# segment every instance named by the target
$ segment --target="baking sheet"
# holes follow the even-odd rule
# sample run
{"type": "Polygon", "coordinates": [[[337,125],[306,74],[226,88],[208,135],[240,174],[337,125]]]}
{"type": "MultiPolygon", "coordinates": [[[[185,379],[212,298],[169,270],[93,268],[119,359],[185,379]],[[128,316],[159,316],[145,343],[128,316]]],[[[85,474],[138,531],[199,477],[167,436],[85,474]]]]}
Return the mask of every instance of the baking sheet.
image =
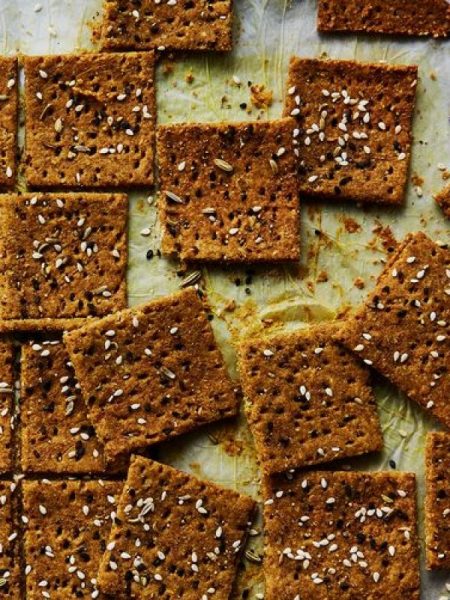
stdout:
{"type": "MultiPolygon", "coordinates": [[[[302,258],[299,265],[273,268],[236,269],[210,268],[202,270],[203,283],[216,317],[213,324],[231,370],[235,372],[234,342],[241,335],[275,332],[333,318],[339,310],[359,303],[373,286],[387,253],[387,247],[410,231],[422,229],[435,239],[450,240],[450,228],[431,198],[443,185],[444,168],[450,165],[449,107],[450,99],[450,42],[357,36],[319,36],[315,30],[315,0],[236,0],[236,48],[230,55],[203,54],[164,58],[158,68],[158,117],[160,122],[263,119],[280,116],[289,55],[385,60],[394,63],[418,63],[421,71],[414,131],[415,140],[407,205],[403,208],[359,207],[308,202],[302,206],[302,258]],[[249,83],[263,85],[273,92],[273,104],[266,110],[242,110],[241,103],[251,106],[249,83]]],[[[60,53],[93,49],[92,31],[100,17],[102,0],[0,0],[0,51],[5,54],[60,53]]],[[[258,473],[251,439],[243,415],[236,423],[214,426],[160,447],[159,458],[198,475],[258,496],[258,473]]],[[[181,282],[178,263],[158,257],[159,230],[155,197],[151,189],[131,194],[129,287],[131,305],[177,290],[181,282]],[[150,226],[151,235],[144,237],[140,232],[150,226]],[[145,258],[149,249],[155,251],[152,260],[145,258]]],[[[380,380],[376,388],[386,447],[381,456],[346,461],[346,465],[364,469],[389,469],[389,460],[394,459],[398,469],[416,471],[419,483],[419,506],[423,501],[423,450],[426,431],[438,427],[395,389],[380,380]]],[[[261,566],[245,561],[235,595],[238,599],[246,589],[250,599],[263,590],[261,566]]],[[[430,575],[423,570],[423,599],[438,600],[445,592],[445,583],[450,581],[448,573],[430,575]]],[[[261,535],[250,540],[250,546],[261,552],[261,535]]]]}

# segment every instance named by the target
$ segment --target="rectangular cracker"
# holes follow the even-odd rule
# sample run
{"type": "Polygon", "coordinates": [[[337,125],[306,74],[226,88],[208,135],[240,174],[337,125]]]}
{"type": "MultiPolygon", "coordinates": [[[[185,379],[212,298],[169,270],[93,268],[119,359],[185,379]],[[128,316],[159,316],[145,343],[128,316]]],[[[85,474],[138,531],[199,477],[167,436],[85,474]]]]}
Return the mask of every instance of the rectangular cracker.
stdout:
{"type": "Polygon", "coordinates": [[[236,574],[239,555],[244,546],[255,508],[255,502],[250,498],[233,491],[197,479],[191,475],[141,457],[132,459],[126,483],[119,501],[117,521],[112,528],[107,548],[100,565],[98,581],[100,590],[113,595],[128,592],[127,596],[143,600],[164,597],[198,600],[212,597],[216,600],[228,600],[236,574]]]}
{"type": "Polygon", "coordinates": [[[378,33],[393,35],[447,37],[450,32],[450,9],[446,0],[388,0],[327,0],[319,0],[318,23],[318,30],[324,32],[345,32],[378,33]]]}
{"type": "Polygon", "coordinates": [[[446,185],[438,194],[436,194],[434,198],[442,210],[445,216],[450,219],[450,184],[446,185]]]}
{"type": "Polygon", "coordinates": [[[14,470],[15,444],[15,409],[14,386],[15,381],[14,362],[14,348],[12,342],[6,341],[0,341],[0,473],[5,473],[14,470]]]}
{"type": "Polygon", "coordinates": [[[267,122],[245,123],[174,124],[158,127],[157,150],[161,185],[160,212],[163,229],[162,249],[165,254],[177,254],[182,260],[195,261],[257,262],[298,260],[300,252],[299,209],[298,187],[296,176],[296,159],[293,152],[293,134],[295,122],[292,118],[267,122]]]}
{"type": "Polygon", "coordinates": [[[147,52],[122,54],[92,54],[25,57],[25,96],[26,118],[25,124],[26,140],[25,173],[29,186],[36,188],[101,188],[147,186],[153,184],[154,133],[156,112],[154,78],[154,53],[147,52]]]}
{"type": "Polygon", "coordinates": [[[355,315],[345,321],[337,337],[343,344],[360,356],[368,366],[372,366],[446,426],[450,428],[450,381],[448,357],[450,353],[449,325],[450,321],[450,251],[436,244],[423,233],[410,233],[397,248],[385,269],[381,274],[375,288],[355,315]]]}
{"type": "Polygon", "coordinates": [[[331,339],[338,329],[335,324],[325,324],[273,337],[244,341],[240,348],[240,370],[242,386],[249,403],[249,422],[254,438],[261,465],[266,473],[276,473],[303,466],[312,465],[382,449],[383,441],[374,396],[369,383],[369,372],[351,354],[331,339]]]}
{"type": "Polygon", "coordinates": [[[425,510],[426,532],[426,560],[428,569],[450,569],[450,434],[442,432],[432,432],[427,435],[426,452],[426,497],[425,510]]]}
{"type": "Polygon", "coordinates": [[[18,66],[16,57],[0,57],[0,188],[13,188],[16,182],[17,170],[17,141],[18,119],[18,66]]]}
{"type": "Polygon", "coordinates": [[[55,600],[66,600],[70,598],[100,598],[97,588],[97,572],[100,559],[105,549],[112,522],[117,509],[117,501],[123,486],[123,482],[91,481],[56,481],[43,480],[39,481],[25,481],[23,485],[24,535],[24,556],[27,567],[26,572],[26,592],[28,600],[41,600],[46,597],[55,600]]]}
{"type": "Polygon", "coordinates": [[[232,49],[232,0],[194,0],[193,2],[157,3],[151,0],[104,0],[103,22],[101,32],[101,45],[104,50],[146,50],[150,49],[167,50],[196,50],[227,51],[232,49]]]}
{"type": "Polygon", "coordinates": [[[21,592],[20,551],[19,547],[20,543],[19,508],[19,489],[15,483],[10,481],[0,481],[0,597],[13,600],[17,600],[22,597],[21,592]]]}
{"type": "Polygon", "coordinates": [[[108,459],[166,440],[199,427],[204,424],[236,415],[238,405],[237,394],[230,379],[207,317],[206,306],[192,288],[141,306],[120,312],[69,333],[64,338],[89,411],[89,416],[104,447],[108,459]]]}
{"type": "Polygon", "coordinates": [[[420,590],[418,539],[416,525],[415,475],[411,473],[355,472],[298,472],[287,477],[280,476],[264,482],[265,558],[266,600],[290,599],[339,600],[343,599],[390,600],[419,600],[420,590]]]}
{"type": "Polygon", "coordinates": [[[291,57],[284,114],[294,116],[297,120],[297,133],[300,191],[310,196],[332,200],[346,200],[392,204],[400,204],[404,201],[411,150],[411,128],[415,102],[418,71],[417,66],[407,66],[361,63],[354,61],[307,59],[291,57]]]}
{"type": "Polygon", "coordinates": [[[87,408],[82,398],[79,385],[65,347],[60,340],[30,342],[22,346],[21,367],[21,460],[22,468],[25,473],[71,473],[76,474],[105,472],[106,466],[102,447],[87,416],[87,408]]]}
{"type": "Polygon", "coordinates": [[[100,317],[126,306],[127,218],[128,201],[126,195],[98,194],[26,194],[0,197],[0,256],[3,266],[0,276],[0,322],[5,330],[21,330],[36,326],[41,329],[64,327],[69,319],[93,316],[100,317]]]}

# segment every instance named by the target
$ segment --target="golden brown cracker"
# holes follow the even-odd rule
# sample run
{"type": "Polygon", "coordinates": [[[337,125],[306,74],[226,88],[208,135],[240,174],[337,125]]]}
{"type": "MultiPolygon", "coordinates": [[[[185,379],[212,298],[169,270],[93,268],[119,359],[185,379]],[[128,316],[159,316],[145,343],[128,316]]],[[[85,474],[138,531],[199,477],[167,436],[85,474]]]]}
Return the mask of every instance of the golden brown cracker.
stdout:
{"type": "Polygon", "coordinates": [[[108,459],[143,448],[197,428],[204,424],[235,415],[238,407],[237,393],[230,379],[207,317],[205,305],[192,288],[157,300],[144,305],[120,312],[69,333],[64,338],[89,411],[89,416],[104,447],[108,459]]]}
{"type": "Polygon", "coordinates": [[[153,183],[154,138],[156,112],[154,78],[154,53],[146,53],[34,56],[25,58],[25,99],[26,117],[25,124],[26,142],[25,173],[29,187],[40,188],[101,188],[147,186],[153,183]]]}
{"type": "Polygon", "coordinates": [[[293,134],[295,122],[291,119],[252,123],[192,124],[165,125],[158,128],[157,149],[161,184],[160,209],[163,232],[162,249],[167,254],[175,254],[188,261],[263,262],[298,260],[300,254],[299,205],[296,174],[296,159],[293,152],[293,134]]]}
{"type": "Polygon", "coordinates": [[[212,597],[216,600],[228,600],[236,573],[239,556],[244,546],[255,508],[254,500],[235,492],[197,479],[191,475],[141,457],[137,457],[132,460],[125,486],[119,502],[117,523],[112,528],[107,548],[100,565],[98,581],[101,590],[112,595],[128,592],[127,597],[150,599],[158,597],[182,598],[186,600],[196,600],[212,597]]]}
{"type": "Polygon", "coordinates": [[[325,472],[304,472],[268,479],[264,482],[265,558],[266,600],[287,600],[313,598],[317,600],[377,600],[388,598],[395,600],[419,600],[420,587],[416,505],[415,475],[410,473],[358,472],[325,472]]]}
{"type": "Polygon", "coordinates": [[[344,322],[337,338],[348,348],[356,353],[367,365],[372,366],[446,426],[450,428],[450,383],[448,358],[450,351],[450,251],[436,244],[423,233],[408,234],[398,247],[379,279],[375,288],[358,311],[344,322]]]}
{"type": "Polygon", "coordinates": [[[362,63],[354,61],[307,59],[291,57],[284,114],[297,118],[296,138],[299,168],[300,191],[310,196],[332,200],[350,200],[363,203],[368,202],[392,204],[400,204],[404,201],[411,151],[411,128],[414,109],[418,70],[416,66],[408,66],[362,63]]]}

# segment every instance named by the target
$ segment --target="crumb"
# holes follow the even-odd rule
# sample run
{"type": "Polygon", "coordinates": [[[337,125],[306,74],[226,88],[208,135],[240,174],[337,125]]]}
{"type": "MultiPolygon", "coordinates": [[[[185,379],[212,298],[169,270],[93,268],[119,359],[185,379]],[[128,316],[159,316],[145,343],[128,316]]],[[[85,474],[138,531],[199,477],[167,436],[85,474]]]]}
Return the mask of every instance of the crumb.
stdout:
{"type": "Polygon", "coordinates": [[[328,273],[325,271],[321,271],[318,275],[316,281],[318,283],[320,283],[327,282],[329,278],[328,277],[328,273]]]}
{"type": "Polygon", "coordinates": [[[257,108],[263,109],[271,106],[273,101],[273,91],[266,89],[264,85],[260,84],[255,84],[250,87],[251,92],[251,96],[250,98],[253,105],[257,108]]]}
{"type": "Polygon", "coordinates": [[[345,230],[349,233],[355,233],[360,231],[361,230],[361,226],[357,221],[350,217],[344,217],[343,220],[345,228],[345,230]]]}
{"type": "Polygon", "coordinates": [[[355,287],[359,289],[363,289],[365,288],[365,284],[364,280],[360,277],[357,277],[354,281],[353,283],[355,287]]]}
{"type": "Polygon", "coordinates": [[[194,80],[195,79],[193,73],[190,71],[186,73],[185,77],[185,81],[189,84],[191,84],[194,80]]]}

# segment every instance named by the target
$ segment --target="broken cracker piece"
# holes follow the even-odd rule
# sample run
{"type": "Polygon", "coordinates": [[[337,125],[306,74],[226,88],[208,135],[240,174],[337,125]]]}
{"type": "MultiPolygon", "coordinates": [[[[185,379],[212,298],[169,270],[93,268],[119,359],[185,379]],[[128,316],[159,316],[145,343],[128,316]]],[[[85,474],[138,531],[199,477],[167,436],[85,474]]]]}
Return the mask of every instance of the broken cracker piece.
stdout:
{"type": "Polygon", "coordinates": [[[91,323],[66,335],[65,341],[89,411],[89,417],[105,447],[107,458],[112,459],[200,427],[201,425],[236,415],[238,405],[237,393],[230,379],[207,317],[205,305],[191,288],[178,293],[91,323]]]}
{"type": "Polygon", "coordinates": [[[436,244],[423,233],[410,233],[397,248],[379,279],[375,288],[358,311],[344,322],[336,338],[354,352],[367,364],[377,370],[446,426],[450,428],[450,381],[448,357],[450,353],[450,251],[436,244]]]}
{"type": "Polygon", "coordinates": [[[450,8],[446,0],[391,0],[387,2],[383,0],[319,0],[318,23],[318,30],[324,32],[341,32],[378,33],[394,35],[446,37],[450,34],[450,8]]]}
{"type": "Polygon", "coordinates": [[[426,532],[426,560],[428,569],[450,569],[450,434],[443,432],[432,432],[427,435],[426,452],[426,497],[425,510],[426,532]]]}
{"type": "Polygon", "coordinates": [[[167,50],[204,50],[227,51],[232,49],[232,0],[196,0],[189,2],[155,2],[151,0],[105,0],[101,39],[102,48],[109,50],[146,50],[150,49],[167,50]]]}
{"type": "Polygon", "coordinates": [[[336,600],[355,598],[374,600],[389,598],[393,600],[419,600],[420,587],[415,488],[415,475],[411,473],[355,472],[302,472],[264,480],[265,560],[266,600],[286,600],[313,598],[317,600],[336,600]]]}
{"type": "Polygon", "coordinates": [[[96,194],[27,194],[0,197],[0,256],[4,263],[0,276],[0,331],[26,330],[30,328],[44,330],[65,328],[73,318],[100,317],[126,306],[127,218],[128,201],[126,195],[96,194]]]}
{"type": "Polygon", "coordinates": [[[403,204],[411,153],[411,128],[415,102],[418,71],[417,66],[406,66],[362,63],[354,61],[307,59],[291,57],[284,115],[297,118],[296,138],[299,169],[300,192],[310,196],[332,200],[350,200],[363,203],[370,202],[392,204],[403,204]]]}
{"type": "Polygon", "coordinates": [[[17,170],[17,141],[18,119],[18,69],[16,57],[0,57],[0,188],[13,188],[16,182],[17,170]]]}
{"type": "Polygon", "coordinates": [[[265,262],[298,260],[300,252],[299,209],[296,172],[296,159],[293,152],[293,134],[295,122],[292,118],[266,122],[225,124],[185,124],[165,125],[158,128],[157,147],[161,185],[160,209],[163,232],[162,248],[164,253],[177,255],[184,261],[265,262]]]}
{"type": "Polygon", "coordinates": [[[97,438],[93,427],[87,416],[87,409],[66,350],[61,340],[30,342],[22,346],[21,371],[21,458],[22,468],[25,473],[70,473],[74,474],[105,473],[106,465],[103,454],[103,449],[97,438]]]}
{"type": "Polygon", "coordinates": [[[40,600],[44,597],[59,600],[65,600],[69,598],[100,598],[97,586],[97,570],[102,555],[105,550],[110,528],[117,510],[117,502],[124,482],[96,481],[57,481],[41,480],[39,481],[24,481],[23,486],[24,534],[24,557],[26,565],[26,596],[28,600],[40,600]]]}
{"type": "Polygon", "coordinates": [[[165,595],[186,600],[197,600],[213,596],[215,600],[228,600],[236,574],[239,556],[244,546],[256,505],[252,499],[235,492],[197,479],[191,475],[141,457],[135,457],[131,463],[126,483],[119,502],[117,523],[112,528],[107,548],[100,565],[98,581],[100,590],[113,595],[128,592],[127,597],[150,599],[165,595]]]}
{"type": "MultiPolygon", "coordinates": [[[[0,446],[0,473],[12,472],[14,468],[15,442],[15,404],[14,391],[15,387],[14,358],[14,350],[13,343],[8,341],[0,341],[0,446]]],[[[0,588],[0,597],[1,595],[1,586],[0,588]]]]}
{"type": "Polygon", "coordinates": [[[441,208],[443,212],[446,217],[450,218],[450,184],[445,187],[434,197],[436,201],[441,208]]]}
{"type": "Polygon", "coordinates": [[[242,342],[240,350],[240,370],[243,389],[250,403],[249,411],[249,421],[262,467],[266,473],[277,473],[301,466],[312,465],[382,449],[383,441],[374,396],[369,384],[369,372],[347,351],[331,339],[338,329],[335,324],[324,324],[286,334],[242,342]]]}
{"type": "Polygon", "coordinates": [[[156,113],[154,79],[154,53],[92,54],[25,57],[25,93],[26,115],[25,125],[26,141],[25,173],[29,186],[37,188],[93,188],[146,186],[153,184],[153,170],[155,119],[156,113]]]}

